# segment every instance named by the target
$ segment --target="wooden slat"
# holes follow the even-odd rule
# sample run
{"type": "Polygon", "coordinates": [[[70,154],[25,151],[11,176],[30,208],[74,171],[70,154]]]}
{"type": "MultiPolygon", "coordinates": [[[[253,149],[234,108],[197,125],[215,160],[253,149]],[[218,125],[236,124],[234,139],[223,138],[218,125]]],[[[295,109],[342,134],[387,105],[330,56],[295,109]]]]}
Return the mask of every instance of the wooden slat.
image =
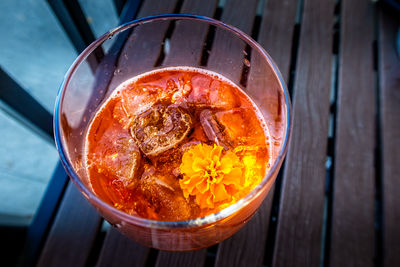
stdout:
{"type": "Polygon", "coordinates": [[[373,266],[374,250],[374,180],[375,176],[374,165],[375,130],[375,103],[376,99],[375,78],[373,67],[373,46],[374,32],[373,3],[369,1],[357,0],[343,0],[342,4],[339,73],[338,101],[334,182],[334,196],[331,238],[330,266],[373,266]]]}
{"type": "Polygon", "coordinates": [[[205,248],[201,250],[188,252],[169,252],[171,253],[160,252],[160,253],[157,259],[156,267],[169,267],[167,266],[174,267],[184,267],[188,266],[193,267],[200,267],[204,266],[205,261],[207,252],[205,248]]]}
{"type": "MultiPolygon", "coordinates": [[[[118,232],[113,229],[108,232],[100,254],[101,255],[98,262],[98,266],[114,266],[115,262],[123,263],[124,261],[126,265],[140,266],[144,266],[150,249],[139,244],[133,241],[129,240],[118,232]],[[127,245],[118,246],[114,245],[120,243],[127,245]]],[[[147,0],[143,4],[139,12],[138,17],[142,17],[165,13],[172,13],[176,5],[177,1],[147,0]]],[[[129,59],[133,62],[140,62],[141,54],[130,50],[138,47],[125,45],[119,61],[119,67],[129,63],[124,55],[125,53],[129,55],[129,59]]],[[[124,79],[128,79],[130,77],[119,77],[110,84],[110,88],[117,85],[117,83],[124,79]]],[[[165,36],[159,32],[153,37],[161,40],[165,36]]],[[[158,56],[159,50],[157,53],[152,59],[154,64],[158,56]]],[[[128,38],[127,44],[130,42],[128,38]]],[[[164,35],[166,30],[164,29],[164,35]]]]}
{"type": "MultiPolygon", "coordinates": [[[[220,244],[218,251],[216,263],[217,266],[241,266],[245,264],[248,266],[261,266],[263,262],[266,242],[269,225],[272,202],[274,189],[272,188],[252,220],[241,230],[236,234],[224,242],[220,244]],[[243,249],[253,247],[258,249],[243,249]],[[238,253],[232,253],[233,250],[238,253]]],[[[297,0],[282,1],[278,0],[271,0],[266,3],[263,12],[263,17],[261,23],[258,41],[273,58],[281,69],[285,78],[289,77],[290,50],[291,51],[293,32],[296,12],[297,0]],[[269,37],[274,35],[274,39],[269,37]]],[[[250,78],[247,86],[250,91],[260,90],[257,83],[250,78]]],[[[251,68],[249,76],[256,75],[257,71],[251,68]]]]}
{"type": "Polygon", "coordinates": [[[145,266],[146,260],[147,260],[150,249],[130,240],[129,238],[124,236],[120,233],[112,226],[108,231],[103,245],[97,265],[98,267],[115,266],[145,266]]]}
{"type": "Polygon", "coordinates": [[[273,266],[319,266],[320,260],[324,194],[326,152],[328,132],[329,99],[331,75],[332,47],[332,34],[334,1],[305,0],[301,28],[293,100],[293,128],[291,145],[287,155],[282,186],[281,201],[273,260],[273,266]]]}
{"type": "Polygon", "coordinates": [[[237,233],[227,240],[220,244],[217,253],[216,263],[215,266],[262,266],[269,223],[271,206],[272,204],[273,194],[269,194],[262,204],[257,212],[251,220],[237,233]]]}
{"type": "MultiPolygon", "coordinates": [[[[130,35],[123,48],[117,64],[117,71],[113,77],[109,86],[109,90],[112,90],[126,80],[144,72],[152,69],[158,58],[162,47],[161,45],[166,34],[169,25],[167,23],[159,22],[156,24],[147,24],[133,30],[132,34],[130,35]],[[134,63],[138,61],[138,65],[134,63]]],[[[153,15],[156,15],[168,13],[173,13],[173,12],[179,0],[173,0],[168,1],[162,0],[152,0],[148,1],[144,0],[143,4],[137,18],[153,15]]]]}
{"type": "Polygon", "coordinates": [[[395,266],[400,266],[400,233],[399,229],[400,215],[400,196],[399,192],[400,184],[400,171],[399,167],[400,159],[400,80],[400,59],[395,49],[396,37],[396,33],[398,33],[399,19],[392,14],[380,12],[379,35],[379,48],[380,60],[379,64],[380,84],[381,125],[382,147],[383,184],[384,238],[384,266],[388,267],[395,266]]]}
{"type": "MultiPolygon", "coordinates": [[[[170,40],[170,53],[166,55],[162,65],[165,66],[174,66],[197,65],[200,63],[201,55],[205,39],[209,28],[206,24],[200,25],[196,22],[192,23],[186,22],[177,22],[172,36],[170,40]]],[[[182,6],[181,13],[186,14],[193,14],[211,17],[213,16],[217,7],[218,0],[211,0],[207,1],[201,0],[186,0],[182,6]]]]}
{"type": "Polygon", "coordinates": [[[43,250],[37,266],[84,266],[102,220],[95,210],[81,194],[73,183],[69,183],[68,187],[53,225],[50,231],[49,236],[43,250]]]}
{"type": "MultiPolygon", "coordinates": [[[[212,70],[223,74],[237,84],[240,82],[243,66],[245,44],[241,41],[230,39],[228,38],[232,38],[232,34],[225,31],[219,30],[217,28],[211,51],[208,58],[207,67],[212,70]],[[230,73],[226,73],[228,69],[230,73]]],[[[253,0],[244,1],[240,0],[227,0],[223,8],[221,20],[222,21],[238,28],[246,33],[250,34],[252,29],[253,22],[256,15],[257,1],[253,0]]]]}
{"type": "MultiPolygon", "coordinates": [[[[290,62],[290,53],[292,48],[293,34],[296,15],[297,4],[298,0],[268,0],[264,8],[263,16],[260,28],[259,36],[257,41],[263,46],[273,59],[280,70],[286,83],[288,83],[290,62]]],[[[250,87],[249,83],[248,87],[250,87]]]]}

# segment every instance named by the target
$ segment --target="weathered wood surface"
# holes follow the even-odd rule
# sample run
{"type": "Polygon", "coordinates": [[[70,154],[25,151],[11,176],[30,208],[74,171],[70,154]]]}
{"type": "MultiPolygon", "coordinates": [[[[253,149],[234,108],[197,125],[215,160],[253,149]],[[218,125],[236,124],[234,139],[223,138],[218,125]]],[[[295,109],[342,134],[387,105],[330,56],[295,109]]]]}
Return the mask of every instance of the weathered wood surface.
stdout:
{"type": "Polygon", "coordinates": [[[400,160],[400,58],[395,49],[396,35],[398,33],[399,19],[393,14],[381,12],[379,18],[379,49],[380,101],[381,132],[382,146],[382,168],[383,200],[384,205],[383,208],[383,228],[384,236],[383,253],[384,267],[400,266],[400,233],[399,229],[400,215],[400,196],[399,192],[400,184],[400,170],[399,166],[400,160]]]}
{"type": "Polygon", "coordinates": [[[292,141],[287,155],[284,173],[275,248],[273,262],[273,266],[319,266],[320,260],[324,195],[326,150],[328,133],[329,99],[331,75],[332,47],[332,34],[334,1],[305,0],[301,24],[300,38],[293,97],[293,126],[292,141]]]}
{"type": "MultiPolygon", "coordinates": [[[[274,189],[273,187],[257,212],[248,224],[236,234],[224,242],[219,245],[216,262],[216,266],[241,266],[245,265],[252,266],[262,266],[266,251],[266,243],[269,226],[274,189]]],[[[289,74],[290,53],[294,28],[297,0],[289,1],[269,0],[265,5],[262,12],[263,16],[260,26],[258,41],[274,59],[280,69],[282,67],[283,74],[287,81],[289,74]]],[[[249,80],[247,87],[251,90],[262,90],[263,86],[251,79],[253,72],[250,66],[249,80]]]]}
{"type": "Polygon", "coordinates": [[[204,265],[206,258],[207,251],[206,249],[202,249],[202,250],[193,251],[189,252],[160,252],[157,258],[156,267],[165,267],[163,266],[177,267],[181,266],[183,267],[187,266],[194,267],[199,267],[204,266],[204,265]]]}
{"type": "MultiPolygon", "coordinates": [[[[226,30],[216,29],[214,39],[211,50],[208,57],[207,67],[211,70],[221,73],[235,83],[239,83],[242,75],[245,44],[241,41],[235,40],[231,38],[232,34],[227,32],[226,30]]],[[[257,1],[253,0],[244,1],[240,0],[227,0],[222,11],[221,21],[236,27],[249,35],[252,29],[253,24],[256,13],[257,1]]]]}
{"type": "Polygon", "coordinates": [[[374,30],[373,3],[369,1],[351,0],[342,0],[340,48],[337,109],[336,144],[334,179],[333,211],[331,239],[330,266],[373,266],[374,250],[374,215],[375,203],[374,196],[375,192],[374,181],[375,177],[374,160],[375,136],[375,110],[376,93],[375,76],[373,66],[373,50],[374,30]]]}
{"type": "Polygon", "coordinates": [[[139,244],[124,236],[115,229],[116,228],[111,227],[108,231],[102,248],[100,254],[97,264],[98,267],[117,266],[133,266],[138,267],[145,266],[150,250],[150,249],[139,244]]]}
{"type": "MultiPolygon", "coordinates": [[[[269,263],[264,262],[266,253],[273,250],[272,266],[320,266],[322,249],[329,248],[329,261],[323,263],[330,266],[370,266],[380,262],[376,258],[379,241],[375,235],[375,162],[380,162],[383,197],[383,261],[385,266],[400,266],[400,236],[397,225],[400,220],[399,178],[400,174],[396,166],[400,160],[400,130],[399,126],[400,102],[400,61],[395,51],[394,42],[399,20],[382,12],[379,17],[378,38],[379,111],[376,109],[377,91],[373,66],[374,10],[371,2],[358,0],[341,0],[340,17],[339,76],[334,166],[332,218],[328,225],[330,238],[323,240],[323,220],[324,212],[327,146],[329,122],[329,101],[332,77],[332,56],[334,13],[334,0],[323,1],[313,0],[267,0],[261,15],[257,39],[276,62],[284,78],[288,83],[292,51],[296,50],[294,37],[294,28],[298,3],[302,3],[299,42],[293,89],[293,105],[294,123],[292,141],[288,154],[283,176],[276,236],[268,236],[273,194],[273,189],[251,221],[235,235],[218,245],[215,261],[208,257],[213,253],[204,249],[192,252],[178,253],[160,251],[153,255],[154,250],[142,246],[123,236],[114,228],[109,229],[104,239],[95,244],[102,220],[73,185],[69,184],[39,259],[38,266],[84,266],[95,262],[97,266],[203,266],[210,263],[216,266],[261,266],[269,263]],[[373,150],[380,145],[376,130],[380,133],[382,145],[380,155],[373,150]],[[269,238],[275,238],[274,247],[266,247],[269,238]],[[380,116],[377,130],[375,120],[377,111],[380,116]]],[[[151,32],[154,42],[168,41],[171,50],[159,59],[164,47],[155,45],[147,54],[137,52],[137,47],[143,43],[138,38],[140,29],[130,35],[119,58],[117,67],[122,70],[112,81],[109,87],[113,88],[137,70],[123,71],[130,61],[141,61],[151,69],[157,62],[163,66],[199,64],[209,27],[191,28],[189,24],[177,22],[170,36],[166,36],[169,26],[165,25],[151,32]],[[194,33],[190,39],[183,43],[181,37],[187,30],[194,33]],[[181,52],[180,60],[176,61],[170,55],[181,52]],[[183,49],[187,45],[192,48],[189,54],[183,49]]],[[[176,0],[170,1],[144,0],[137,17],[174,12],[197,14],[213,17],[216,13],[218,3],[224,3],[220,19],[250,34],[254,28],[257,1],[245,1],[231,0],[224,1],[176,0]]],[[[237,66],[229,78],[236,82],[241,81],[244,66],[243,61],[245,56],[243,44],[222,42],[214,45],[225,37],[223,32],[216,31],[208,58],[208,66],[217,71],[233,64],[237,66]],[[226,57],[232,50],[237,52],[235,57],[226,57]]],[[[247,88],[251,91],[260,86],[251,79],[251,75],[257,75],[250,66],[247,88]]]]}
{"type": "MultiPolygon", "coordinates": [[[[113,90],[120,84],[128,79],[153,68],[159,57],[162,48],[162,44],[168,28],[169,27],[168,23],[159,22],[152,24],[145,24],[134,29],[128,38],[121,52],[114,74],[109,86],[109,91],[113,90]],[[140,64],[135,64],[135,62],[140,62],[140,64]]],[[[179,1],[175,0],[166,1],[164,0],[151,0],[147,1],[144,1],[138,15],[138,18],[154,15],[173,13],[179,1]]]]}
{"type": "MultiPolygon", "coordinates": [[[[206,39],[209,28],[207,24],[199,25],[196,23],[191,23],[187,21],[183,22],[177,21],[174,31],[170,39],[170,52],[166,55],[164,60],[162,63],[163,66],[188,66],[200,64],[204,43],[206,39]]],[[[207,1],[201,0],[186,0],[183,4],[180,12],[184,14],[193,14],[210,17],[213,17],[217,9],[218,1],[214,0],[207,1]]]]}
{"type": "Polygon", "coordinates": [[[84,266],[87,261],[97,233],[102,222],[101,218],[95,210],[83,196],[71,181],[68,186],[64,197],[44,247],[37,266],[84,266]]]}

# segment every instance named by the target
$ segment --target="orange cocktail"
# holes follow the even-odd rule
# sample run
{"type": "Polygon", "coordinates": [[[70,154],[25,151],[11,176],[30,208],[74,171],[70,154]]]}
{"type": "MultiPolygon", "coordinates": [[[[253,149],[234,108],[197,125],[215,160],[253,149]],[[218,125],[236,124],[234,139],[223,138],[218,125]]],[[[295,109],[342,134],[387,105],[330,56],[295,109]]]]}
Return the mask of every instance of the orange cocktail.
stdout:
{"type": "Polygon", "coordinates": [[[266,124],[258,108],[243,91],[221,75],[199,69],[183,67],[176,67],[156,70],[133,78],[120,85],[98,111],[89,127],[86,143],[86,164],[91,184],[95,193],[114,207],[129,214],[136,215],[152,220],[181,221],[203,217],[221,210],[236,202],[248,194],[264,177],[269,166],[269,136],[266,124]]]}

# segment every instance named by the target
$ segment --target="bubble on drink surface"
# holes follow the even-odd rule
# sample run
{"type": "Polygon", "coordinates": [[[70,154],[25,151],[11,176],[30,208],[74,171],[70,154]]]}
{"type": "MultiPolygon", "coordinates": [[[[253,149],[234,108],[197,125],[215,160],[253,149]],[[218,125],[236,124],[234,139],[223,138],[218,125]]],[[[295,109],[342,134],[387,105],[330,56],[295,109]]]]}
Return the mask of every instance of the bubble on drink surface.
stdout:
{"type": "Polygon", "coordinates": [[[152,156],[157,155],[179,144],[187,135],[191,128],[191,116],[180,108],[173,105],[161,104],[157,104],[140,114],[134,119],[131,129],[131,133],[137,142],[137,144],[142,152],[147,156],[152,156]]]}

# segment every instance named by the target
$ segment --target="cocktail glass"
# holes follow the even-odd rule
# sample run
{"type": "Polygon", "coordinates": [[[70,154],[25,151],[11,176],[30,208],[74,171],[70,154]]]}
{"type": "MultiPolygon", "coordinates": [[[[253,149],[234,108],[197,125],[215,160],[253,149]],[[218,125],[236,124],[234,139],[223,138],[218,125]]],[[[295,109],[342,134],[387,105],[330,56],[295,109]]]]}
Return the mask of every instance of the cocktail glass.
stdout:
{"type": "Polygon", "coordinates": [[[213,245],[226,239],[245,225],[257,210],[268,193],[276,178],[288,148],[291,130],[291,109],[289,95],[282,77],[275,63],[260,45],[242,31],[214,19],[193,15],[159,15],[136,20],[115,28],[95,41],[81,53],[72,65],[66,75],[57,96],[54,117],[54,129],[56,142],[62,163],[71,179],[80,191],[105,219],[118,229],[123,234],[144,245],[163,250],[183,251],[197,249],[213,245]],[[271,158],[269,171],[258,186],[238,202],[214,214],[186,221],[158,221],[127,214],[106,203],[94,193],[87,174],[84,161],[86,132],[90,123],[100,106],[120,83],[139,74],[161,67],[188,66],[214,71],[226,77],[239,86],[256,103],[263,115],[270,133],[270,150],[271,158]]]}

